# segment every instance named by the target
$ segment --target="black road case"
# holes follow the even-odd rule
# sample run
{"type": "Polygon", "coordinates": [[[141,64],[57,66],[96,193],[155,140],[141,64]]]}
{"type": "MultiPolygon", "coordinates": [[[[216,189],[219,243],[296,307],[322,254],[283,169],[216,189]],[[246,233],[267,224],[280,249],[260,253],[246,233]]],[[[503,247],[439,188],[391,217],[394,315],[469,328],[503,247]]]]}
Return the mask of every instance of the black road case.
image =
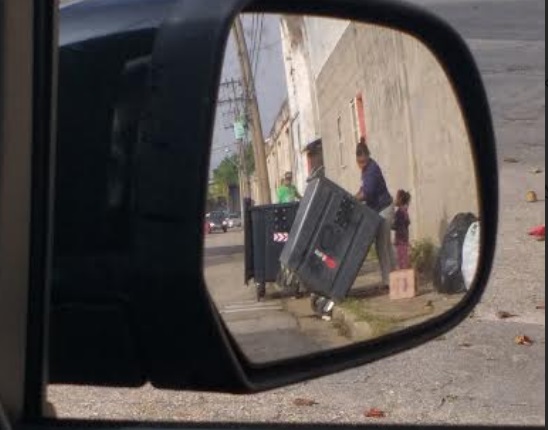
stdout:
{"type": "Polygon", "coordinates": [[[332,300],[338,300],[345,297],[352,286],[375,239],[382,220],[379,214],[359,202],[349,193],[328,179],[323,177],[315,179],[309,183],[286,244],[280,258],[283,269],[294,273],[304,288],[317,295],[332,300]]]}
{"type": "Polygon", "coordinates": [[[299,205],[299,202],[294,203],[266,205],[251,207],[247,208],[245,219],[246,268],[245,273],[246,283],[253,279],[257,287],[258,299],[263,299],[267,282],[279,282],[280,268],[280,255],[289,238],[289,233],[296,216],[299,205]]]}

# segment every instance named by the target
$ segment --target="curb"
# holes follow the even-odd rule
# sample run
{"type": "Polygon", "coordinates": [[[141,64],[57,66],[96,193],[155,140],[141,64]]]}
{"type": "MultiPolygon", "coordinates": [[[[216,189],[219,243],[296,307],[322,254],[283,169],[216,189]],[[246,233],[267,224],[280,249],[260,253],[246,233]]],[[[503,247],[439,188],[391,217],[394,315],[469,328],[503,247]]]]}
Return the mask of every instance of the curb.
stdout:
{"type": "MultiPolygon", "coordinates": [[[[333,309],[330,321],[329,323],[335,325],[342,333],[342,335],[355,342],[361,342],[374,339],[377,337],[374,328],[366,321],[358,321],[358,318],[352,313],[336,305],[333,309]]],[[[293,300],[290,298],[283,298],[281,301],[282,306],[285,311],[289,311],[288,301],[293,300]]],[[[274,283],[276,291],[283,292],[283,288],[274,283]]],[[[299,318],[297,316],[298,325],[300,326],[299,318]]]]}
{"type": "Polygon", "coordinates": [[[374,328],[366,321],[358,321],[356,316],[355,316],[350,312],[345,310],[338,306],[335,306],[332,313],[332,322],[340,328],[345,336],[356,342],[360,342],[370,340],[376,337],[374,328]]]}

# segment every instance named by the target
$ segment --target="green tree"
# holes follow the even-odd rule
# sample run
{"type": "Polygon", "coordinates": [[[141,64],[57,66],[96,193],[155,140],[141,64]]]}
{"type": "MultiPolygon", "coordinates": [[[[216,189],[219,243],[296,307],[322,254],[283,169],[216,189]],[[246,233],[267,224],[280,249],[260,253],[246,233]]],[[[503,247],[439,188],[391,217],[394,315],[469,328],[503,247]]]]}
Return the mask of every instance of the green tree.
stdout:
{"type": "Polygon", "coordinates": [[[218,167],[213,171],[213,178],[215,186],[215,192],[221,194],[221,193],[225,196],[227,195],[229,186],[233,185],[237,185],[239,182],[239,177],[237,161],[237,155],[232,155],[222,160],[218,167]]]}
{"type": "MultiPolygon", "coordinates": [[[[209,189],[209,194],[208,198],[217,202],[219,198],[227,200],[228,194],[229,186],[234,186],[239,184],[240,157],[236,154],[232,154],[232,155],[225,157],[213,172],[213,183],[209,189]]],[[[244,158],[248,175],[251,175],[255,169],[253,147],[249,144],[244,147],[244,158]]]]}

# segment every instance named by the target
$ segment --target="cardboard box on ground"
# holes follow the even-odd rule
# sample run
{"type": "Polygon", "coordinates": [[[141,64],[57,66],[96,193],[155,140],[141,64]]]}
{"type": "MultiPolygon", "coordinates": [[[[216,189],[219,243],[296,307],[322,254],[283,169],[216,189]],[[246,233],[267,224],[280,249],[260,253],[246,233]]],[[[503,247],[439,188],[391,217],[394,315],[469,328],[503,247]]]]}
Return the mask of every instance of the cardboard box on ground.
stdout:
{"type": "Polygon", "coordinates": [[[407,270],[400,270],[392,272],[390,276],[390,299],[395,300],[410,299],[416,297],[418,292],[418,283],[416,271],[412,268],[407,270]]]}

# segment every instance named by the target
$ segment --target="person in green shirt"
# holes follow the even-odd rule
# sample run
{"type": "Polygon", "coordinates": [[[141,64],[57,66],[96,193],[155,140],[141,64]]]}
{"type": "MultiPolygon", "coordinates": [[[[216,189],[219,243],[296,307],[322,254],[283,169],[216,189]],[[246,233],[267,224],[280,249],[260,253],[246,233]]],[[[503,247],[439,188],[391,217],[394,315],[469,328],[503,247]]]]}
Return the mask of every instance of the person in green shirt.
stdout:
{"type": "Polygon", "coordinates": [[[278,188],[277,195],[278,199],[278,203],[282,204],[287,203],[291,203],[300,200],[302,198],[297,189],[293,183],[293,176],[291,172],[287,172],[284,176],[283,184],[278,188]]]}

